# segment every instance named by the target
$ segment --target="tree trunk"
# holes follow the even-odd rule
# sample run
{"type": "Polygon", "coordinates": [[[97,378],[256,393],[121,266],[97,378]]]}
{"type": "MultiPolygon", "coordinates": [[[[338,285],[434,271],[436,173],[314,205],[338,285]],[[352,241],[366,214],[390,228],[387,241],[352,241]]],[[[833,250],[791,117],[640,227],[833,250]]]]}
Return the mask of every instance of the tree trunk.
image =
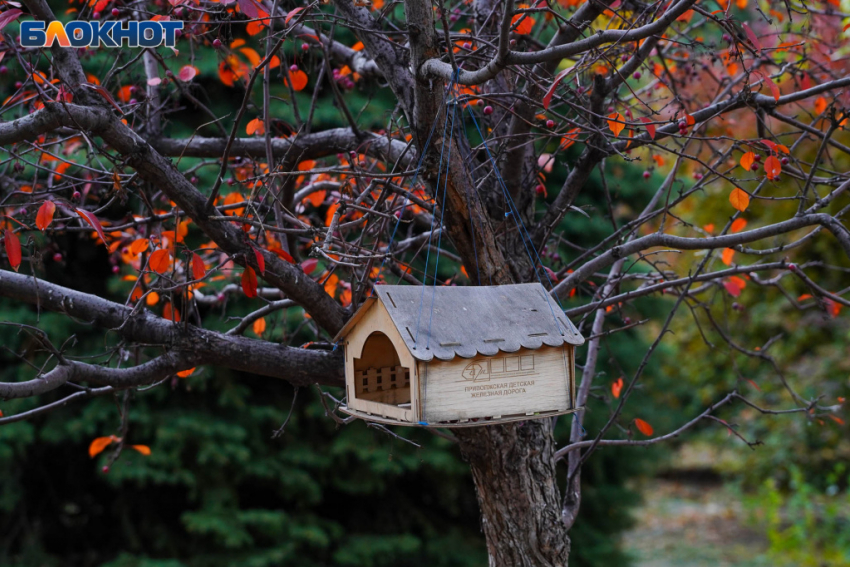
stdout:
{"type": "Polygon", "coordinates": [[[550,567],[567,565],[570,548],[570,542],[565,524],[561,520],[561,506],[554,459],[553,419],[541,419],[502,425],[456,430],[462,455],[471,467],[482,516],[481,525],[486,538],[490,567],[550,567]]]}

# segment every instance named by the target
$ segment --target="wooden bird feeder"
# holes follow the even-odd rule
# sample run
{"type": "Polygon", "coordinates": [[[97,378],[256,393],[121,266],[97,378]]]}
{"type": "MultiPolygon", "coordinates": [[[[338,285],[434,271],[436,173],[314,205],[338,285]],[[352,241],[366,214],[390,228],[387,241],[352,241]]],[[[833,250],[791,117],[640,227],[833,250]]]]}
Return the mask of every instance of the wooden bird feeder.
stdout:
{"type": "Polygon", "coordinates": [[[340,409],[349,415],[384,424],[442,427],[474,426],[545,417],[575,412],[575,348],[585,340],[540,283],[485,287],[433,287],[379,285],[334,339],[344,345],[347,404],[340,409]]]}

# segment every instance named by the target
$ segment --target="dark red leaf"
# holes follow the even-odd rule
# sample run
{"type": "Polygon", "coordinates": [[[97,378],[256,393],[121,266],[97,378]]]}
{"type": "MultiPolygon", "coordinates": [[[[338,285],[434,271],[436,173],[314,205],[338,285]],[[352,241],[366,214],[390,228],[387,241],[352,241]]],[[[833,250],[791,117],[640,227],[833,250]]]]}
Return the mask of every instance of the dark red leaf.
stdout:
{"type": "Polygon", "coordinates": [[[257,296],[257,280],[255,272],[250,266],[246,266],[241,279],[242,287],[246,297],[253,298],[257,296]]]}
{"type": "Polygon", "coordinates": [[[106,246],[107,244],[104,232],[100,222],[95,215],[87,211],[80,209],[74,209],[83,219],[95,229],[104,245],[106,246]]]}
{"type": "Polygon", "coordinates": [[[6,229],[4,234],[5,248],[11,267],[17,272],[21,262],[22,258],[20,241],[16,233],[10,229],[6,229]]]}

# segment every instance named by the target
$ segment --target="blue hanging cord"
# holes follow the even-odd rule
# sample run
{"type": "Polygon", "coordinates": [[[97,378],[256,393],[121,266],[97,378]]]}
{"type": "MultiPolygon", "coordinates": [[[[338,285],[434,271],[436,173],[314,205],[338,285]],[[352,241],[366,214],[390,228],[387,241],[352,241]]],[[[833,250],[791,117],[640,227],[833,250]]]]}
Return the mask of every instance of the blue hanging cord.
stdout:
{"type": "Polygon", "coordinates": [[[432,299],[429,317],[428,334],[428,338],[426,344],[426,350],[430,350],[431,326],[432,326],[433,312],[436,290],[438,270],[440,257],[443,221],[446,201],[447,190],[451,161],[451,156],[457,104],[456,98],[452,106],[452,115],[449,140],[449,148],[446,163],[446,170],[441,201],[443,204],[440,208],[440,221],[438,226],[441,228],[437,244],[437,253],[434,271],[432,290],[432,299]]]}
{"type": "MultiPolygon", "coordinates": [[[[408,204],[409,198],[405,194],[402,207],[392,232],[391,237],[387,246],[387,254],[382,261],[378,271],[378,277],[383,270],[402,219],[405,210],[408,204]]],[[[429,135],[422,149],[421,154],[410,185],[412,189],[417,180],[428,149],[435,131],[437,122],[435,121],[429,133],[429,135]]],[[[449,90],[447,88],[438,112],[446,102],[449,90]]],[[[371,297],[374,288],[370,288],[368,297],[371,297]]]]}
{"type": "MultiPolygon", "coordinates": [[[[418,342],[422,310],[424,303],[424,292],[427,285],[428,267],[430,257],[431,245],[434,229],[434,223],[436,216],[432,215],[431,227],[428,242],[428,248],[426,254],[426,259],[424,271],[425,275],[422,288],[416,326],[416,335],[414,338],[414,350],[418,342]]],[[[439,188],[440,179],[442,175],[442,167],[445,147],[446,131],[448,124],[448,106],[446,106],[446,116],[442,138],[443,142],[440,153],[440,160],[438,170],[438,177],[436,186],[438,192],[439,188]]],[[[453,76],[446,93],[446,101],[454,80],[453,76]]],[[[435,207],[437,206],[436,191],[435,192],[435,207]]],[[[435,286],[436,284],[436,276],[435,278],[435,286]]]]}
{"type": "MultiPolygon", "coordinates": [[[[533,266],[540,265],[549,284],[549,290],[553,287],[551,280],[546,272],[541,259],[531,240],[531,238],[522,220],[518,210],[507,188],[501,175],[496,162],[490,150],[485,137],[479,126],[474,114],[471,110],[467,109],[472,120],[481,138],[487,155],[493,167],[494,173],[502,189],[510,210],[506,213],[506,217],[509,216],[513,217],[525,249],[533,266]],[[532,257],[531,250],[535,251],[532,257]]],[[[551,312],[557,328],[561,331],[562,325],[558,320],[551,303],[547,300],[551,312]]],[[[543,285],[539,272],[535,267],[535,274],[539,282],[543,285]]],[[[562,312],[564,308],[556,296],[556,300],[562,312]]]]}
{"type": "Polygon", "coordinates": [[[581,422],[578,418],[578,416],[577,411],[573,413],[574,422],[578,424],[581,428],[581,439],[586,438],[587,434],[586,430],[581,422]]]}

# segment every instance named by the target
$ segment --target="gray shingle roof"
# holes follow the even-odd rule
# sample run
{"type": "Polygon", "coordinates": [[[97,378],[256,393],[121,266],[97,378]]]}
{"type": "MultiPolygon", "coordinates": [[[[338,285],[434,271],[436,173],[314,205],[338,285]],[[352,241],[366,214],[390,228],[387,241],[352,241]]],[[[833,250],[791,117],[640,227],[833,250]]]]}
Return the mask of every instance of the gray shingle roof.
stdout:
{"type": "Polygon", "coordinates": [[[471,358],[477,355],[493,356],[500,352],[514,352],[522,348],[537,349],[544,345],[556,347],[564,344],[581,345],[585,340],[540,283],[482,287],[439,286],[435,287],[378,285],[373,289],[388,311],[392,320],[414,357],[425,362],[433,359],[450,360],[456,357],[471,358]]]}

